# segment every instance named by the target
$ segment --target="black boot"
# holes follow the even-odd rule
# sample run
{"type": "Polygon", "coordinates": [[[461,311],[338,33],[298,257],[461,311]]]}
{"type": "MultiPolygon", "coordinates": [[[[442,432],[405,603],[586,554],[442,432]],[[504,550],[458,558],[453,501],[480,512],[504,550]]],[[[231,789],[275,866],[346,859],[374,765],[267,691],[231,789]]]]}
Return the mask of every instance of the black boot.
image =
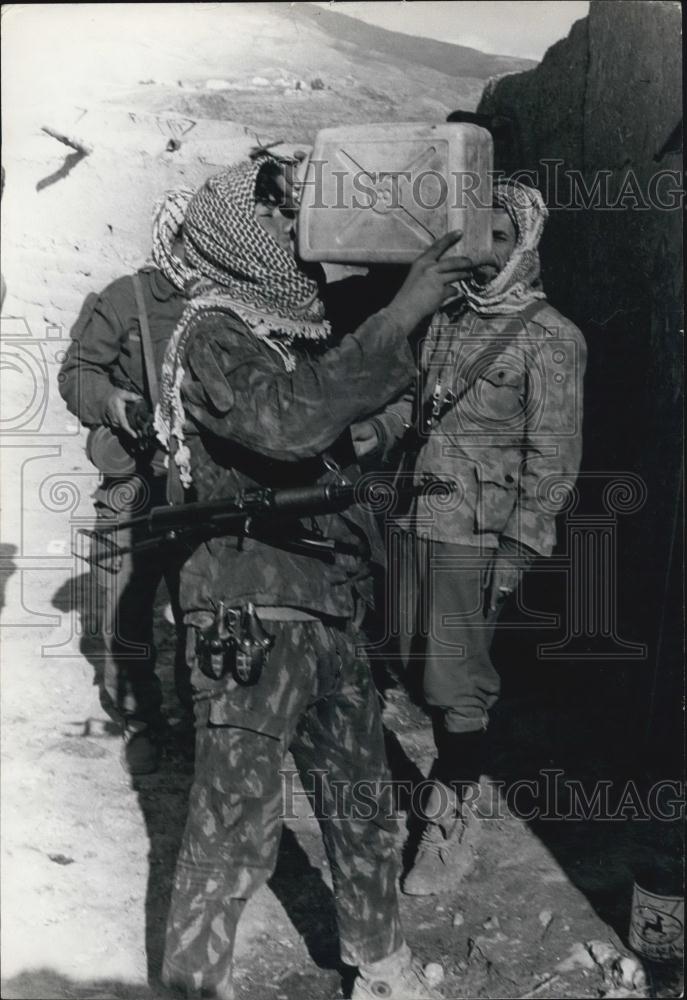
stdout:
{"type": "Polygon", "coordinates": [[[434,776],[445,785],[454,789],[460,798],[474,797],[474,789],[479,783],[480,775],[485,772],[487,757],[487,733],[483,729],[461,733],[446,732],[441,723],[434,723],[434,732],[437,749],[437,759],[434,766],[434,776]]]}
{"type": "Polygon", "coordinates": [[[122,754],[122,763],[126,771],[132,776],[145,775],[154,773],[158,770],[161,760],[163,739],[165,731],[165,720],[160,716],[150,721],[127,719],[124,731],[124,744],[122,754]]]}

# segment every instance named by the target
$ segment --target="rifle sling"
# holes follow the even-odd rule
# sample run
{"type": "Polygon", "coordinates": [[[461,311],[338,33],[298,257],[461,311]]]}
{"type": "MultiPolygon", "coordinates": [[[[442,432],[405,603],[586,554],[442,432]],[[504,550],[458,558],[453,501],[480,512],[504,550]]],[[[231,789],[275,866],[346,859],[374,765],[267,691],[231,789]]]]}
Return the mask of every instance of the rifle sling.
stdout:
{"type": "MultiPolygon", "coordinates": [[[[234,533],[240,538],[251,538],[262,543],[294,554],[323,559],[328,562],[334,562],[336,555],[344,555],[368,558],[370,553],[363,547],[341,541],[316,537],[305,531],[300,537],[286,538],[279,538],[268,532],[251,531],[248,535],[238,532],[234,533]]],[[[158,550],[161,542],[159,537],[145,537],[129,546],[121,547],[111,542],[107,534],[100,534],[98,530],[82,533],[101,544],[105,542],[108,548],[94,556],[93,551],[87,561],[107,569],[104,560],[121,560],[122,556],[132,551],[158,550]]],[[[193,526],[178,531],[175,540],[166,543],[172,546],[176,545],[180,547],[191,544],[195,546],[205,533],[206,539],[234,534],[228,530],[220,535],[193,526]]],[[[119,567],[113,567],[112,571],[117,572],[119,567]]]]}
{"type": "Polygon", "coordinates": [[[154,413],[159,399],[158,381],[148,319],[142,287],[139,274],[132,274],[132,281],[136,300],[141,339],[143,369],[150,399],[151,407],[154,413]]]}

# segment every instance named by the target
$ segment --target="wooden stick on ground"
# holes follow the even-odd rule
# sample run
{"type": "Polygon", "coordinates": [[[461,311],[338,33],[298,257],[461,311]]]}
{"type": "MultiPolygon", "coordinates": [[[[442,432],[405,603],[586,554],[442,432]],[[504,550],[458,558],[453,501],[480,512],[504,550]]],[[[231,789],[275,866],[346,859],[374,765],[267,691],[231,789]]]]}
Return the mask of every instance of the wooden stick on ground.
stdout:
{"type": "Polygon", "coordinates": [[[93,148],[81,140],[74,137],[70,137],[48,126],[45,125],[41,127],[41,131],[60,142],[66,145],[85,156],[93,152],[93,148]]]}

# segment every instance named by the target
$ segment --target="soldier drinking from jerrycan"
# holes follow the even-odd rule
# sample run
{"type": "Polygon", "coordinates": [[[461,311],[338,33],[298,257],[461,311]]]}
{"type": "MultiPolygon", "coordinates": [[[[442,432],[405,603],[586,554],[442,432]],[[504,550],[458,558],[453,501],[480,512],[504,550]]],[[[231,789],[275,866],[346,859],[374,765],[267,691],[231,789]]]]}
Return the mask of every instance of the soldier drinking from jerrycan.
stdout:
{"type": "MultiPolygon", "coordinates": [[[[192,191],[168,192],[156,206],[153,219],[153,266],[144,267],[133,275],[119,278],[98,295],[89,297],[71,333],[72,341],[59,376],[60,392],[70,411],[90,429],[86,454],[103,476],[95,495],[97,525],[139,514],[165,501],[166,487],[165,457],[156,440],[152,423],[159,373],[165,348],[185,307],[184,286],[190,275],[183,261],[180,240],[183,215],[192,191]]],[[[153,641],[153,606],[159,583],[165,578],[176,623],[175,683],[184,712],[191,714],[191,690],[185,658],[185,640],[178,605],[178,554],[162,545],[156,552],[126,554],[118,574],[96,565],[104,654],[101,697],[104,706],[124,729],[124,764],[131,774],[145,774],[157,769],[164,726],[160,680],[156,677],[153,641]]],[[[118,539],[123,545],[133,540],[122,531],[118,539]]]]}
{"type": "Polygon", "coordinates": [[[406,894],[427,895],[451,890],[472,866],[480,827],[479,817],[490,805],[479,797],[479,779],[486,766],[486,734],[489,712],[499,696],[500,680],[489,656],[495,625],[506,598],[516,590],[523,573],[536,557],[550,555],[555,542],[555,519],[578,472],[581,455],[581,417],[585,346],[581,332],[548,303],[540,281],[539,242],[548,213],[539,192],[514,181],[494,185],[493,244],[497,265],[478,268],[472,278],[460,283],[460,294],[435,314],[423,347],[423,377],[416,395],[407,395],[378,415],[352,429],[357,454],[392,456],[397,447],[405,448],[405,468],[418,476],[431,472],[458,484],[452,502],[439,507],[420,495],[399,523],[403,559],[395,599],[401,601],[401,656],[408,670],[421,665],[424,697],[431,708],[437,752],[422,837],[415,860],[402,885],[406,894]]]}
{"type": "MultiPolygon", "coordinates": [[[[339,513],[315,512],[307,518],[252,523],[243,534],[209,537],[196,547],[181,572],[181,603],[189,629],[188,652],[195,692],[196,732],[195,775],[169,912],[162,976],[165,983],[190,994],[227,1000],[232,997],[232,960],[237,923],[247,901],[270,876],[275,866],[282,822],[282,768],[291,749],[306,788],[313,791],[333,877],[342,959],[358,969],[353,996],[416,1000],[437,995],[412,957],[400,924],[396,894],[397,859],[380,714],[357,622],[371,591],[371,562],[384,560],[373,516],[360,506],[339,513]],[[373,810],[359,808],[353,792],[361,781],[374,790],[373,810]],[[344,802],[332,800],[334,781],[344,788],[344,802]]],[[[470,274],[470,261],[448,255],[459,233],[439,239],[416,262],[394,301],[332,347],[318,285],[293,255],[294,207],[286,177],[290,168],[262,149],[255,159],[210,179],[189,204],[184,227],[185,257],[198,276],[165,361],[157,426],[170,451],[170,499],[193,495],[199,501],[240,495],[244,490],[322,486],[358,476],[348,426],[386,405],[412,383],[417,373],[410,338],[416,326],[441,305],[454,281],[470,274]]]]}

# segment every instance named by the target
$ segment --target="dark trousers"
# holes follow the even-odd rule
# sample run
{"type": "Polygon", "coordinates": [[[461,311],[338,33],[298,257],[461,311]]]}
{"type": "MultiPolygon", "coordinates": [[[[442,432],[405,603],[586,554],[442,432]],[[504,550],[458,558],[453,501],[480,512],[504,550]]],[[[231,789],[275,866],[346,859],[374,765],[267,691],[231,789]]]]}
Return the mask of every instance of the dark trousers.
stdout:
{"type": "Polygon", "coordinates": [[[486,610],[484,584],[493,552],[419,537],[411,532],[403,532],[398,549],[398,565],[391,567],[391,591],[399,624],[401,661],[409,674],[416,670],[422,670],[422,689],[427,704],[435,708],[446,731],[453,733],[473,732],[486,728],[489,710],[499,697],[500,679],[491,661],[490,652],[498,611],[492,614],[486,610]]]}
{"type": "MultiPolygon", "coordinates": [[[[102,705],[123,725],[132,721],[154,723],[158,722],[162,697],[160,681],[155,672],[155,650],[153,642],[153,612],[156,593],[162,578],[166,582],[176,625],[175,680],[178,697],[187,710],[191,711],[191,692],[189,672],[185,659],[185,635],[182,614],[179,605],[179,582],[180,560],[178,555],[162,545],[156,548],[125,554],[117,574],[100,567],[95,568],[102,616],[101,629],[104,648],[104,665],[101,692],[102,705]]],[[[145,514],[151,507],[165,504],[165,477],[133,475],[115,479],[105,478],[95,495],[96,527],[117,517],[123,520],[145,514]]],[[[143,533],[138,529],[125,529],[110,537],[124,548],[143,533]]]]}
{"type": "Polygon", "coordinates": [[[332,877],[343,961],[353,965],[379,960],[403,945],[396,893],[397,859],[396,828],[377,696],[357,630],[312,622],[269,622],[265,625],[276,641],[259,684],[248,688],[227,681],[217,699],[201,700],[209,691],[198,691],[195,777],[190,796],[188,818],[177,866],[167,929],[162,979],[170,986],[231,996],[231,972],[236,925],[246,901],[269,879],[275,867],[284,813],[291,813],[294,775],[282,771],[290,748],[304,787],[310,793],[320,823],[332,877]]]}

